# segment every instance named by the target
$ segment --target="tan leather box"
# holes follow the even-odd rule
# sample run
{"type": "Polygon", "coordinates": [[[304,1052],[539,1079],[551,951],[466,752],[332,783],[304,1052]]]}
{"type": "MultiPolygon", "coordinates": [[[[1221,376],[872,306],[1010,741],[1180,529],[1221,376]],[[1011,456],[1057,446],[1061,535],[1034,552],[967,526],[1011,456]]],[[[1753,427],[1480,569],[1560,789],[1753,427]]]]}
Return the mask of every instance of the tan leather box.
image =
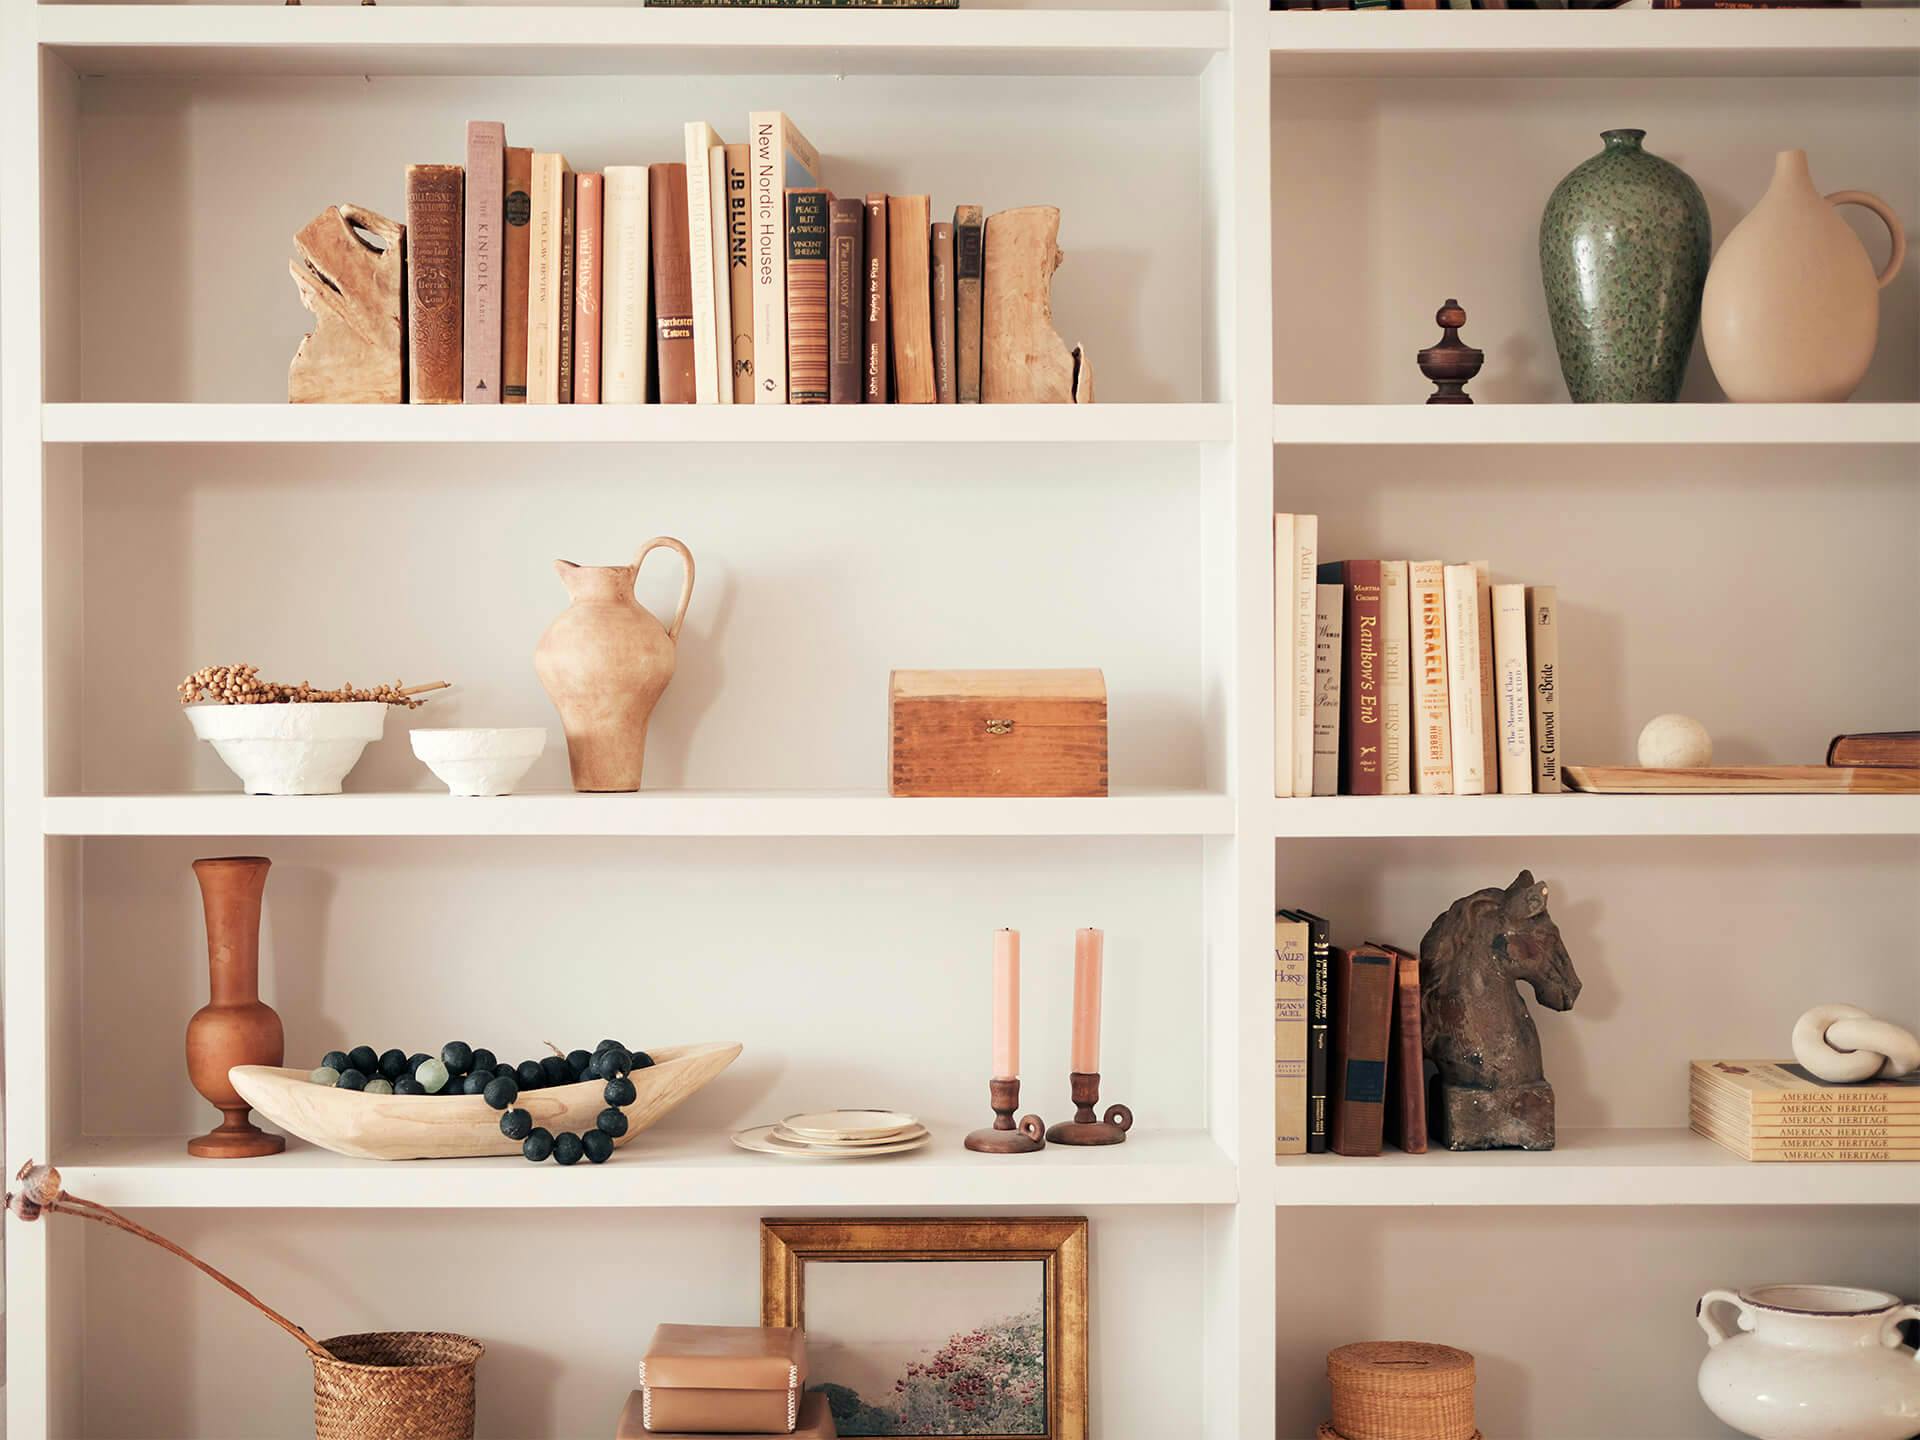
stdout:
{"type": "MultiPolygon", "coordinates": [[[[741,1437],[741,1440],[780,1440],[783,1435],[789,1440],[837,1440],[837,1431],[825,1396],[819,1392],[803,1393],[796,1430],[763,1437],[741,1437]]],[[[664,1434],[644,1427],[644,1396],[641,1390],[631,1392],[621,1417],[615,1440],[704,1440],[704,1436],[664,1434]]]]}
{"type": "Polygon", "coordinates": [[[796,1429],[806,1374],[804,1332],[791,1327],[728,1327],[664,1324],[657,1328],[640,1367],[643,1424],[649,1433],[788,1435],[796,1429]]]}

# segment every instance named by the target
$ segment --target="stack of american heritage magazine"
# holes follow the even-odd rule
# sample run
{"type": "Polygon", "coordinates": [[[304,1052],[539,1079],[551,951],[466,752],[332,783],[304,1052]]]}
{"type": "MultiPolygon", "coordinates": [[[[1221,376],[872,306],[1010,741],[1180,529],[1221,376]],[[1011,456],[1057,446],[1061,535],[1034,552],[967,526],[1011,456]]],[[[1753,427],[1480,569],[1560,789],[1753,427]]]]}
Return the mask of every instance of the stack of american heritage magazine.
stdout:
{"type": "Polygon", "coordinates": [[[1920,1074],[1848,1084],[1823,1081],[1796,1063],[1749,1060],[1693,1061],[1690,1067],[1690,1128],[1750,1161],[1920,1161],[1920,1074]]]}

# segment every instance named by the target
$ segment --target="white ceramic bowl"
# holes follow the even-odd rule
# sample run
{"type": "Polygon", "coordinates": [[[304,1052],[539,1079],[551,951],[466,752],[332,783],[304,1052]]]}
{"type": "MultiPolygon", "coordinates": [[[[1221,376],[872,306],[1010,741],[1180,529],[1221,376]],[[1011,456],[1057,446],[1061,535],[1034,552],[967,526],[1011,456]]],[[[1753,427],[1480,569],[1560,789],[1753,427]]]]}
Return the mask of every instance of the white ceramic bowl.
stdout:
{"type": "Polygon", "coordinates": [[[227,705],[204,704],[187,707],[186,714],[199,738],[211,742],[219,756],[240,779],[245,794],[312,795],[340,793],[344,779],[370,741],[381,738],[388,707],[384,702],[365,701],[341,703],[311,702],[227,705]]]}
{"type": "Polygon", "coordinates": [[[544,750],[548,732],[538,727],[514,728],[426,728],[410,731],[413,751],[448,786],[451,793],[458,796],[494,796],[510,794],[544,750]]]}

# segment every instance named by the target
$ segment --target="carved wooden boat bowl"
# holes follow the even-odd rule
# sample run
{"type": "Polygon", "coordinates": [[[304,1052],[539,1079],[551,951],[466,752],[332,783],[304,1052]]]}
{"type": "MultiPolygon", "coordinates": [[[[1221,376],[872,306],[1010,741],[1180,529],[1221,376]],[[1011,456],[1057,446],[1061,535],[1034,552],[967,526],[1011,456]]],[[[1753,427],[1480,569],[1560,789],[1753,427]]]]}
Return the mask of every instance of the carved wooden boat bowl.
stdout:
{"type": "MultiPolygon", "coordinates": [[[[370,1094],[314,1084],[305,1071],[279,1067],[234,1066],[228,1074],[236,1090],[259,1114],[291,1134],[333,1152],[352,1157],[387,1160],[509,1156],[520,1154],[521,1145],[500,1133],[498,1113],[480,1095],[418,1096],[370,1094]]],[[[655,1065],[632,1073],[637,1099],[626,1109],[628,1132],[613,1143],[620,1147],[686,1100],[733,1062],[743,1047],[735,1041],[650,1049],[655,1065]]],[[[522,1092],[516,1104],[530,1112],[534,1125],[555,1133],[589,1131],[605,1106],[603,1081],[595,1080],[522,1092]]]]}

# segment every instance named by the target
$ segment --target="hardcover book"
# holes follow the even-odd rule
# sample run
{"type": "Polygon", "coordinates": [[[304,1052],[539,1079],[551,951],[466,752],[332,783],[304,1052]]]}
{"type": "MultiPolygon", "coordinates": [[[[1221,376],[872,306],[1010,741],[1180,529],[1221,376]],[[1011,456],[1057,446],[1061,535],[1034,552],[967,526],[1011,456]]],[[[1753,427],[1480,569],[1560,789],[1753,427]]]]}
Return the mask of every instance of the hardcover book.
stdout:
{"type": "Polygon", "coordinates": [[[1316,585],[1316,628],[1314,654],[1313,768],[1310,793],[1315,796],[1338,795],[1343,632],[1344,624],[1344,587],[1337,585],[1316,585]]]}
{"type": "Polygon", "coordinates": [[[528,303],[530,268],[532,149],[508,146],[504,153],[504,177],[501,318],[501,394],[503,403],[524,403],[527,397],[526,372],[528,353],[528,303]]]}
{"type": "Polygon", "coordinates": [[[730,305],[723,310],[719,305],[715,262],[717,229],[713,206],[712,151],[723,144],[711,125],[702,120],[684,124],[684,154],[696,402],[703,404],[718,403],[720,382],[718,334],[721,314],[730,315],[730,305]]]}
{"type": "Polygon", "coordinates": [[[1327,1153],[1329,1142],[1329,1104],[1331,1063],[1332,973],[1330,923],[1324,918],[1295,907],[1281,912],[1285,917],[1306,923],[1309,936],[1307,1050],[1307,1098],[1306,1153],[1327,1153]]]}
{"type": "Polygon", "coordinates": [[[563,403],[561,351],[563,314],[569,336],[571,331],[570,305],[564,297],[564,287],[572,268],[562,262],[572,227],[566,222],[567,181],[573,174],[563,154],[538,151],[532,161],[531,257],[527,317],[527,398],[530,403],[563,403]]]}
{"type": "Polygon", "coordinates": [[[1380,946],[1394,956],[1396,995],[1392,1034],[1392,1082],[1389,1089],[1387,1124],[1395,1146],[1409,1154],[1425,1153],[1428,1147],[1425,1063],[1423,1046],[1420,973],[1417,955],[1395,946],[1380,946]]]}
{"type": "Polygon", "coordinates": [[[574,295],[576,283],[577,201],[577,175],[568,169],[561,177],[561,197],[559,259],[559,322],[556,352],[558,403],[572,403],[575,354],[574,295]]]}
{"type": "Polygon", "coordinates": [[[1841,767],[1864,766],[1899,768],[1920,768],[1920,731],[1847,734],[1836,736],[1830,741],[1826,759],[1827,765],[1841,767]]]}
{"type": "Polygon", "coordinates": [[[932,225],[930,243],[931,332],[932,337],[936,404],[957,404],[955,341],[954,236],[952,223],[937,222],[932,225]]]}
{"type": "Polygon", "coordinates": [[[925,195],[888,197],[889,327],[893,344],[893,379],[896,403],[931,404],[936,400],[931,327],[930,199],[925,195]]]}
{"type": "Polygon", "coordinates": [[[790,190],[786,197],[788,349],[787,360],[789,404],[823,404],[829,401],[828,332],[828,254],[832,195],[822,188],[790,190]]]}
{"type": "Polygon", "coordinates": [[[1382,1151],[1393,1020],[1397,989],[1397,965],[1394,955],[1378,946],[1363,945],[1352,950],[1333,948],[1332,1055],[1333,1096],[1331,1104],[1330,1149],[1345,1156],[1378,1156],[1382,1151]]]}
{"type": "Polygon", "coordinates": [[[1343,583],[1347,594],[1343,641],[1345,673],[1343,679],[1342,794],[1373,797],[1383,793],[1382,736],[1383,718],[1382,593],[1380,560],[1333,562],[1320,567],[1321,582],[1343,583]]]}
{"type": "Polygon", "coordinates": [[[1471,563],[1445,566],[1444,577],[1447,630],[1447,670],[1454,793],[1464,795],[1485,794],[1482,695],[1476,569],[1471,563]]]}
{"type": "Polygon", "coordinates": [[[604,404],[638,404],[646,402],[653,340],[650,324],[650,279],[652,264],[649,224],[649,180],[645,165],[608,166],[604,172],[602,293],[601,398],[604,404]]]}
{"type": "Polygon", "coordinates": [[[865,205],[859,198],[834,199],[830,215],[828,324],[829,340],[829,402],[835,404],[863,404],[865,385],[865,329],[866,275],[864,263],[865,205]]]}
{"type": "Polygon", "coordinates": [[[886,403],[890,400],[891,348],[889,329],[889,301],[888,206],[885,194],[869,193],[865,198],[865,263],[866,267],[864,344],[864,402],[872,404],[886,403]]]}
{"type": "Polygon", "coordinates": [[[1536,793],[1559,794],[1561,790],[1557,589],[1551,586],[1533,586],[1527,590],[1529,656],[1532,705],[1530,723],[1533,746],[1533,787],[1536,793]]]}
{"type": "Polygon", "coordinates": [[[955,352],[957,400],[962,404],[979,403],[981,384],[982,296],[984,249],[984,210],[978,205],[961,205],[956,208],[954,222],[956,318],[955,323],[955,352]]]}
{"type": "Polygon", "coordinates": [[[715,324],[717,403],[734,404],[734,362],[731,287],[728,255],[726,146],[715,144],[709,156],[710,215],[715,324]]]}
{"type": "Polygon", "coordinates": [[[1482,771],[1487,792],[1497,791],[1499,737],[1497,731],[1494,675],[1495,657],[1492,617],[1490,567],[1487,561],[1473,561],[1476,574],[1475,600],[1477,608],[1480,651],[1480,713],[1482,717],[1482,771]]]}
{"type": "Polygon", "coordinates": [[[1274,793],[1277,799],[1294,796],[1293,743],[1294,706],[1292,697],[1295,666],[1294,585],[1295,533],[1296,515],[1276,511],[1273,520],[1273,562],[1274,590],[1273,605],[1275,648],[1274,683],[1274,793]]]}
{"type": "Polygon", "coordinates": [[[1275,1154],[1282,1156],[1306,1153],[1308,1016],[1309,1004],[1309,926],[1282,911],[1275,920],[1275,1093],[1276,1113],[1275,1154]]]}
{"type": "Polygon", "coordinates": [[[750,209],[756,403],[784,404],[788,402],[787,353],[786,190],[817,188],[824,183],[819,155],[782,111],[759,111],[750,114],[750,209]]]}
{"type": "Polygon", "coordinates": [[[1411,757],[1411,733],[1409,561],[1381,561],[1382,794],[1405,795],[1412,792],[1411,757]]]}
{"type": "Polygon", "coordinates": [[[576,183],[576,231],[573,324],[574,343],[573,404],[597,404],[601,402],[602,350],[602,310],[604,238],[604,177],[598,172],[579,173],[576,183]]]}
{"type": "Polygon", "coordinates": [[[1502,794],[1532,794],[1535,756],[1530,717],[1531,684],[1527,648],[1528,614],[1526,587],[1515,583],[1492,586],[1496,692],[1495,713],[1498,738],[1499,788],[1502,794]]]}
{"type": "Polygon", "coordinates": [[[467,127],[464,230],[463,402],[494,405],[501,402],[503,212],[505,200],[505,131],[502,122],[471,121],[467,127]]]}
{"type": "Polygon", "coordinates": [[[732,397],[735,404],[752,404],[755,400],[755,344],[753,314],[754,295],[750,256],[750,150],[744,143],[724,147],[726,198],[727,273],[731,326],[732,397]]]}
{"type": "Polygon", "coordinates": [[[1453,771],[1446,638],[1447,634],[1443,562],[1411,562],[1409,566],[1409,621],[1412,650],[1411,663],[1413,775],[1415,794],[1453,794],[1453,771]]]}
{"type": "Polygon", "coordinates": [[[684,163],[656,163],[649,167],[649,219],[653,256],[653,290],[655,318],[655,359],[660,403],[695,403],[696,391],[689,239],[687,226],[685,168],[684,163]]]}
{"type": "Polygon", "coordinates": [[[1293,638],[1291,647],[1292,761],[1292,793],[1297,796],[1313,795],[1315,700],[1316,608],[1318,596],[1318,515],[1296,514],[1294,524],[1294,551],[1292,561],[1293,638]]]}
{"type": "Polygon", "coordinates": [[[463,387],[462,305],[464,288],[463,243],[463,167],[450,165],[408,165],[406,172],[406,233],[404,238],[407,285],[409,401],[416,404],[461,403],[463,387]]]}

